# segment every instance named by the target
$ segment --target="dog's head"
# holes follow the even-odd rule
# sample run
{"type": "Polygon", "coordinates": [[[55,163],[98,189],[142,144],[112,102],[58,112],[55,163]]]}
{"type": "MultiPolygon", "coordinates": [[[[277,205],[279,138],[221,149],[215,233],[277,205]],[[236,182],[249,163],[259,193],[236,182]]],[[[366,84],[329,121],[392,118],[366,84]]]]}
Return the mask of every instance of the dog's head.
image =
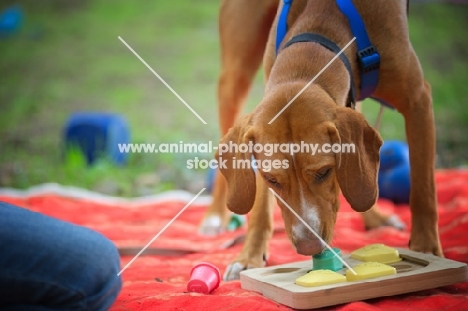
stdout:
{"type": "Polygon", "coordinates": [[[254,112],[240,118],[226,136],[221,139],[217,158],[225,163],[220,168],[228,183],[227,205],[230,210],[239,214],[246,214],[252,208],[256,194],[255,175],[249,164],[257,165],[259,174],[264,181],[285,202],[277,201],[281,208],[287,234],[298,252],[305,255],[312,255],[320,252],[325,247],[306,226],[290,212],[285,203],[290,206],[308,225],[328,243],[331,240],[339,204],[339,193],[340,189],[354,210],[362,213],[372,207],[378,197],[377,175],[379,164],[379,152],[382,141],[378,133],[369,125],[361,114],[349,108],[337,106],[327,93],[315,86],[305,91],[283,112],[270,124],[268,124],[299,90],[293,87],[288,91],[279,91],[264,99],[254,112]],[[232,144],[245,148],[225,148],[232,144]],[[303,149],[297,152],[297,147],[296,143],[303,149]]]}

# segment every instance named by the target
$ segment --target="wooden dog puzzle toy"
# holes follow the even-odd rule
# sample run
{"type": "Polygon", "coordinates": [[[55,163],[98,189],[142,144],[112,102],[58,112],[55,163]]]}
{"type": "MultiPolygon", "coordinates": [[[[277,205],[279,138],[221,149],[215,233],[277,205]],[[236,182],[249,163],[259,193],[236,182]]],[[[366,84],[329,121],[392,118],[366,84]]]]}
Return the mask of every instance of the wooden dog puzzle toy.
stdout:
{"type": "Polygon", "coordinates": [[[341,255],[340,249],[333,249],[354,271],[342,266],[334,271],[337,261],[331,263],[332,256],[336,257],[332,252],[326,251],[313,257],[313,270],[310,269],[310,261],[305,261],[243,271],[240,276],[242,288],[260,293],[270,299],[295,309],[310,309],[386,296],[390,296],[454,284],[468,280],[468,269],[467,264],[439,257],[429,254],[420,253],[405,249],[396,249],[380,244],[372,244],[354,251],[350,254],[341,255]]]}

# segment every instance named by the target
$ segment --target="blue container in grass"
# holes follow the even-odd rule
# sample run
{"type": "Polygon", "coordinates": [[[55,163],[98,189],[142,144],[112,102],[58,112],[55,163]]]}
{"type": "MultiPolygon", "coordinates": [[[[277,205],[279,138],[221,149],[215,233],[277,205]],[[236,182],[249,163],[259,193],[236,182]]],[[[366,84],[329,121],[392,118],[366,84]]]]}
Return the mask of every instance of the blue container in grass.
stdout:
{"type": "Polygon", "coordinates": [[[385,141],[380,151],[380,167],[378,176],[379,196],[380,197],[388,199],[396,203],[409,203],[410,189],[410,172],[409,151],[408,146],[405,142],[399,141],[385,141]]]}
{"type": "Polygon", "coordinates": [[[96,112],[78,112],[71,115],[67,121],[64,130],[64,143],[66,152],[74,148],[78,148],[84,155],[88,164],[92,164],[98,159],[104,158],[118,165],[124,165],[128,157],[128,153],[120,152],[119,144],[126,144],[130,142],[130,131],[126,120],[120,115],[112,113],[96,112]]]}
{"type": "Polygon", "coordinates": [[[18,5],[14,5],[9,7],[8,7],[0,13],[0,38],[6,37],[15,34],[19,29],[23,23],[24,15],[22,8],[18,5]]]}

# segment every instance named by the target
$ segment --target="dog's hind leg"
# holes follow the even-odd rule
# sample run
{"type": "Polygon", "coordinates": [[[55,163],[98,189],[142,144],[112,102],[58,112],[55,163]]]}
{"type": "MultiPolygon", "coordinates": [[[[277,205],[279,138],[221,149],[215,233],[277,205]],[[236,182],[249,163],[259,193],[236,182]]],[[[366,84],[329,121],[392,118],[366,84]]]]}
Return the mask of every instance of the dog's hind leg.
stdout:
{"type": "Polygon", "coordinates": [[[369,230],[377,228],[384,226],[388,226],[393,227],[397,229],[402,230],[406,228],[406,226],[402,220],[395,214],[387,215],[389,214],[382,213],[376,203],[371,209],[361,214],[365,225],[365,228],[369,230]]]}
{"type": "MultiPolygon", "coordinates": [[[[221,72],[218,84],[218,100],[219,122],[221,134],[223,137],[233,125],[239,114],[247,97],[252,81],[261,63],[269,33],[272,24],[277,10],[278,0],[224,0],[221,5],[219,19],[219,31],[221,47],[221,72]]],[[[229,219],[229,214],[226,205],[226,182],[223,176],[218,172],[214,183],[212,204],[210,205],[200,226],[200,232],[209,235],[216,234],[227,226],[229,219]]]]}
{"type": "MultiPolygon", "coordinates": [[[[361,214],[366,229],[369,230],[385,226],[393,227],[399,230],[402,230],[406,228],[406,226],[402,220],[395,214],[386,214],[382,212],[376,202],[373,207],[369,210],[361,214]]],[[[358,101],[356,104],[355,110],[362,113],[362,102],[358,101]]],[[[381,119],[381,113],[377,119],[374,127],[378,132],[381,119]]]]}

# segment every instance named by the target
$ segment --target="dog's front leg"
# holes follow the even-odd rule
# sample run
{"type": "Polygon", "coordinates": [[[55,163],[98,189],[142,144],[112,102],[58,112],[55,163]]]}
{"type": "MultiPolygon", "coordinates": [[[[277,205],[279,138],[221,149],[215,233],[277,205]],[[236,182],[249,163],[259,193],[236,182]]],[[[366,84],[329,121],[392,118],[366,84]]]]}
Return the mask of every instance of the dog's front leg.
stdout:
{"type": "Polygon", "coordinates": [[[248,229],[246,239],[241,253],[236,258],[227,268],[223,279],[227,281],[239,279],[241,271],[251,268],[264,267],[268,254],[269,239],[271,239],[273,231],[273,209],[274,207],[272,195],[268,188],[259,174],[256,175],[256,184],[257,190],[254,205],[250,213],[248,224],[248,229]]]}
{"type": "Polygon", "coordinates": [[[430,253],[442,256],[442,251],[438,233],[438,215],[436,193],[434,176],[435,164],[435,132],[431,93],[430,85],[425,81],[421,81],[421,85],[414,88],[411,93],[410,100],[406,108],[402,112],[405,118],[406,130],[409,148],[411,171],[411,183],[410,206],[412,214],[412,220],[411,237],[409,246],[413,250],[421,252],[430,253]]]}
{"type": "MultiPolygon", "coordinates": [[[[221,61],[221,72],[218,82],[218,107],[221,136],[224,136],[233,125],[244,105],[250,86],[261,63],[268,37],[270,27],[275,16],[278,0],[253,1],[249,0],[223,0],[220,7],[219,26],[221,61]]],[[[199,232],[206,235],[215,235],[226,229],[231,215],[226,208],[226,181],[218,170],[213,189],[213,201],[208,208],[200,226],[199,232]]]]}

